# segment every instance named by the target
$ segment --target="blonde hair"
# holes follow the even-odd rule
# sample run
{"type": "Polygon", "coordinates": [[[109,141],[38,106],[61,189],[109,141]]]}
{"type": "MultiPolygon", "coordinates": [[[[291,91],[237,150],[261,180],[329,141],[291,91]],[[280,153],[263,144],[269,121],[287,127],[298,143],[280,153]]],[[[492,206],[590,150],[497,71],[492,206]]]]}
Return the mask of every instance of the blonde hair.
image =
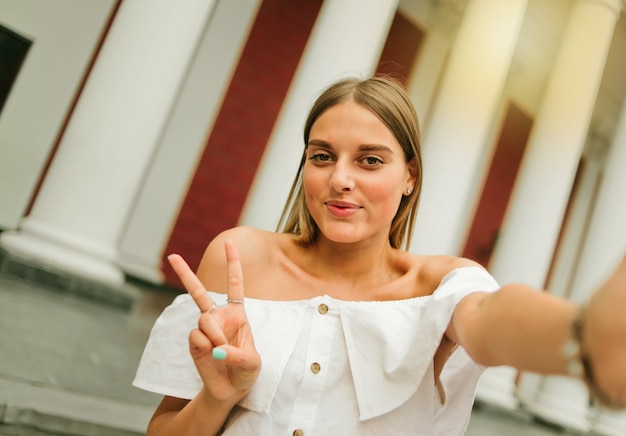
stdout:
{"type": "Polygon", "coordinates": [[[415,110],[403,86],[393,79],[386,77],[373,77],[366,79],[350,78],[339,81],[330,86],[317,98],[310,111],[304,127],[304,148],[298,171],[292,186],[278,225],[279,231],[296,235],[302,244],[307,245],[316,240],[319,230],[307,207],[302,180],[302,175],[311,128],[317,119],[328,109],[343,102],[352,101],[366,108],[374,114],[387,126],[403,149],[407,163],[416,160],[416,181],[411,194],[402,197],[398,210],[392,221],[389,237],[390,245],[395,248],[408,247],[413,230],[422,185],[422,167],[419,125],[415,110]]]}

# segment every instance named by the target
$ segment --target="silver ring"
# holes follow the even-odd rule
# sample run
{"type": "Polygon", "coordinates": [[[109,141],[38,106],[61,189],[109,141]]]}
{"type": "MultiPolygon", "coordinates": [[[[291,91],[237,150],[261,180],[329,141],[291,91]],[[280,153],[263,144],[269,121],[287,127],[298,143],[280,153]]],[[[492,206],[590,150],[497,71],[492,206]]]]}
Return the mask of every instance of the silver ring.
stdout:
{"type": "Polygon", "coordinates": [[[205,311],[201,311],[202,314],[209,313],[211,313],[217,306],[214,302],[211,307],[207,310],[205,311]]]}
{"type": "Polygon", "coordinates": [[[232,299],[228,298],[227,301],[229,303],[240,304],[244,304],[244,300],[242,299],[232,299]]]}

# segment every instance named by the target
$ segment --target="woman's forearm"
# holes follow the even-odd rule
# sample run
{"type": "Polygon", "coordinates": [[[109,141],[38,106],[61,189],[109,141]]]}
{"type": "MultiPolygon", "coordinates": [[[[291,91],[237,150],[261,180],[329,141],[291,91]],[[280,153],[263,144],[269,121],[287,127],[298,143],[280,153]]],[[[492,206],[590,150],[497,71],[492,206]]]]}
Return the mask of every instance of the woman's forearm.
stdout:
{"type": "Polygon", "coordinates": [[[219,434],[230,412],[237,401],[215,401],[209,398],[203,391],[192,400],[188,401],[172,398],[166,398],[157,409],[148,427],[146,435],[150,436],[181,435],[214,435],[219,434]]]}
{"type": "Polygon", "coordinates": [[[548,374],[567,374],[568,362],[565,352],[565,345],[571,337],[572,325],[577,313],[577,307],[568,301],[520,284],[506,285],[495,293],[470,295],[460,303],[455,314],[452,327],[460,343],[475,361],[486,366],[508,365],[522,370],[548,374]]]}

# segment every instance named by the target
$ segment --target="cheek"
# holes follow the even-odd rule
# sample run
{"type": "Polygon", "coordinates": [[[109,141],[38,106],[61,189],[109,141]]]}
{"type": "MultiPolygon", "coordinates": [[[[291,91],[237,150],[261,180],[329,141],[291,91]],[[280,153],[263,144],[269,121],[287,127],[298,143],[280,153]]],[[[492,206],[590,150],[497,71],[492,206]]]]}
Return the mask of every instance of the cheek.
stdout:
{"type": "Polygon", "coordinates": [[[306,167],[302,175],[302,183],[306,201],[310,210],[311,208],[311,203],[314,199],[320,195],[325,183],[319,172],[311,171],[306,171],[306,167]]]}
{"type": "Polygon", "coordinates": [[[319,183],[316,183],[316,179],[311,173],[311,172],[306,170],[306,167],[302,175],[302,182],[305,193],[308,198],[310,194],[310,193],[316,190],[316,185],[319,183]]]}
{"type": "Polygon", "coordinates": [[[401,184],[394,180],[386,179],[388,180],[381,180],[379,183],[373,184],[369,187],[367,195],[371,202],[378,204],[381,208],[381,213],[394,216],[398,209],[402,196],[402,192],[401,184]]]}

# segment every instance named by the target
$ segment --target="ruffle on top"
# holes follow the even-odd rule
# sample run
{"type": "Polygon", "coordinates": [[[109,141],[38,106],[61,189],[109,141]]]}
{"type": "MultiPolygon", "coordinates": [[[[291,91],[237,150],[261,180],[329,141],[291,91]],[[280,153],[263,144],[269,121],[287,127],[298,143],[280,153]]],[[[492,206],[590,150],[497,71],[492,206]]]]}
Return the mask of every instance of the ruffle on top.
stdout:
{"type": "MultiPolygon", "coordinates": [[[[468,294],[479,291],[491,292],[499,288],[497,281],[480,267],[466,267],[454,270],[446,275],[432,295],[403,300],[362,302],[342,301],[324,295],[309,300],[287,301],[272,301],[247,298],[245,307],[254,337],[256,347],[262,359],[262,368],[258,379],[248,396],[240,402],[240,406],[261,413],[268,412],[288,361],[296,345],[306,310],[316,308],[322,301],[338,307],[357,399],[360,420],[366,420],[386,413],[405,403],[416,391],[422,382],[459,301],[468,294]]],[[[143,355],[133,384],[139,388],[174,397],[193,399],[202,388],[202,383],[189,352],[188,336],[190,331],[197,326],[199,311],[190,297],[184,294],[177,297],[155,323],[143,355]]],[[[209,293],[217,304],[225,304],[226,295],[209,293]]]]}

